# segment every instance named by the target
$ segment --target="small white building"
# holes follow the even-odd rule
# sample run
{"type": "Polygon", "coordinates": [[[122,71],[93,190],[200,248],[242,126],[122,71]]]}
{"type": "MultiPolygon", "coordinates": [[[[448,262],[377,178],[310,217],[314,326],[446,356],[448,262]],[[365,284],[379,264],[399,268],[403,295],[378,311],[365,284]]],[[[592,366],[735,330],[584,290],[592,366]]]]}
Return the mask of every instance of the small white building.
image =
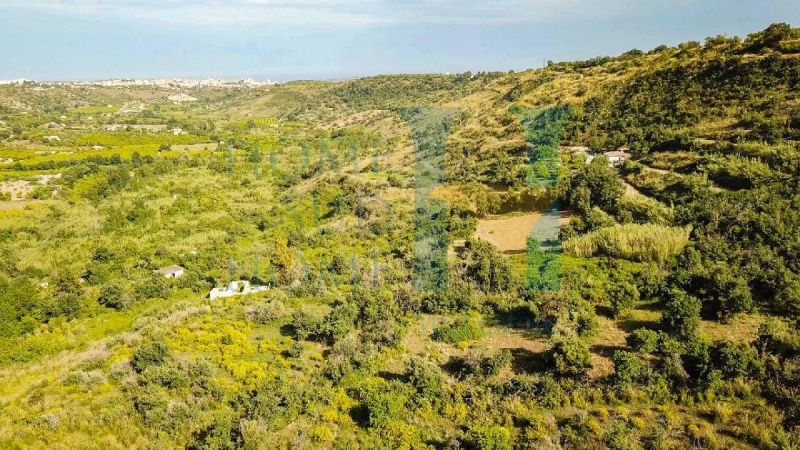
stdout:
{"type": "Polygon", "coordinates": [[[171,265],[154,271],[155,273],[159,273],[167,278],[178,278],[184,276],[185,270],[183,267],[175,265],[171,265]]]}
{"type": "Polygon", "coordinates": [[[630,158],[630,154],[627,151],[627,147],[622,147],[615,151],[606,152],[602,154],[608,159],[610,167],[617,167],[621,165],[630,158]]]}
{"type": "Polygon", "coordinates": [[[225,298],[240,295],[246,295],[269,290],[269,287],[265,286],[251,286],[249,281],[231,281],[226,288],[214,288],[209,292],[209,297],[212,301],[218,298],[225,298]]]}
{"type": "Polygon", "coordinates": [[[60,137],[58,136],[44,136],[44,138],[43,139],[49,142],[60,141],[60,137]]]}

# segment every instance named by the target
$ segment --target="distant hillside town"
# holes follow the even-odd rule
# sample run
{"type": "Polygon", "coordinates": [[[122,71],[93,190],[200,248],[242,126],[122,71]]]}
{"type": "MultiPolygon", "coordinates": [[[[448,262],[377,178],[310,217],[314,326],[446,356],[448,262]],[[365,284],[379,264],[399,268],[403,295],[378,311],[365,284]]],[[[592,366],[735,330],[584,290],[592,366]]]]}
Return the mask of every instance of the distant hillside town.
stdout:
{"type": "Polygon", "coordinates": [[[29,84],[52,85],[91,85],[115,87],[146,86],[168,88],[186,88],[225,87],[231,88],[242,87],[248,88],[274,85],[279,83],[268,79],[265,81],[256,81],[251,78],[241,79],[220,79],[216,78],[196,79],[115,79],[96,81],[37,81],[28,79],[0,80],[0,85],[22,85],[29,84]]]}

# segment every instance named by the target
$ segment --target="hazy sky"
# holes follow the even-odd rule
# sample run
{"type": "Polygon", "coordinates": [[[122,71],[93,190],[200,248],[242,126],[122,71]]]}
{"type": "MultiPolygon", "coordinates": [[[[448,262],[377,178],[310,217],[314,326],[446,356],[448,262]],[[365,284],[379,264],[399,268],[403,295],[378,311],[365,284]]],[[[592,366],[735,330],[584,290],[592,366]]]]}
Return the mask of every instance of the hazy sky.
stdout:
{"type": "Polygon", "coordinates": [[[0,79],[30,78],[44,80],[91,80],[112,78],[207,77],[249,77],[284,81],[303,78],[325,79],[399,72],[452,72],[540,68],[543,58],[559,61],[618,54],[633,48],[648,50],[662,44],[673,44],[719,34],[743,36],[775,22],[787,22],[800,27],[800,2],[793,0],[312,0],[7,0],[0,3],[0,79]]]}

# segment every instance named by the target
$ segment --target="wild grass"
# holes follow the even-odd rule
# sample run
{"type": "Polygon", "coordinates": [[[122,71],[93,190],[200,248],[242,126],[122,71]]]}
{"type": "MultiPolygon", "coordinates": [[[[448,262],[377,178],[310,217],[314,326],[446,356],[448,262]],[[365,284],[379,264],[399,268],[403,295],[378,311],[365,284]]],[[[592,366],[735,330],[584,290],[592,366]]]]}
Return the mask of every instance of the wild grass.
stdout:
{"type": "Polygon", "coordinates": [[[587,258],[594,256],[608,256],[643,262],[663,262],[678,253],[688,244],[691,227],[683,228],[649,224],[627,224],[601,229],[586,235],[574,238],[564,243],[564,249],[574,255],[587,258]]]}

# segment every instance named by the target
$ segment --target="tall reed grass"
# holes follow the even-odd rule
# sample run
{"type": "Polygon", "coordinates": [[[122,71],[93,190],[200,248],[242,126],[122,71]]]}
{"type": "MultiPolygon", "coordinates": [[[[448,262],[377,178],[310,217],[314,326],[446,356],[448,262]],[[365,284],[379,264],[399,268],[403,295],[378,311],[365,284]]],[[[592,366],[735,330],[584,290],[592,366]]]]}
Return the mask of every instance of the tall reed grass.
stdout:
{"type": "Polygon", "coordinates": [[[634,261],[646,261],[663,262],[679,252],[688,244],[691,231],[691,227],[682,228],[651,224],[626,224],[601,229],[588,234],[571,239],[563,244],[565,251],[580,257],[589,257],[597,255],[616,257],[634,261]]]}

